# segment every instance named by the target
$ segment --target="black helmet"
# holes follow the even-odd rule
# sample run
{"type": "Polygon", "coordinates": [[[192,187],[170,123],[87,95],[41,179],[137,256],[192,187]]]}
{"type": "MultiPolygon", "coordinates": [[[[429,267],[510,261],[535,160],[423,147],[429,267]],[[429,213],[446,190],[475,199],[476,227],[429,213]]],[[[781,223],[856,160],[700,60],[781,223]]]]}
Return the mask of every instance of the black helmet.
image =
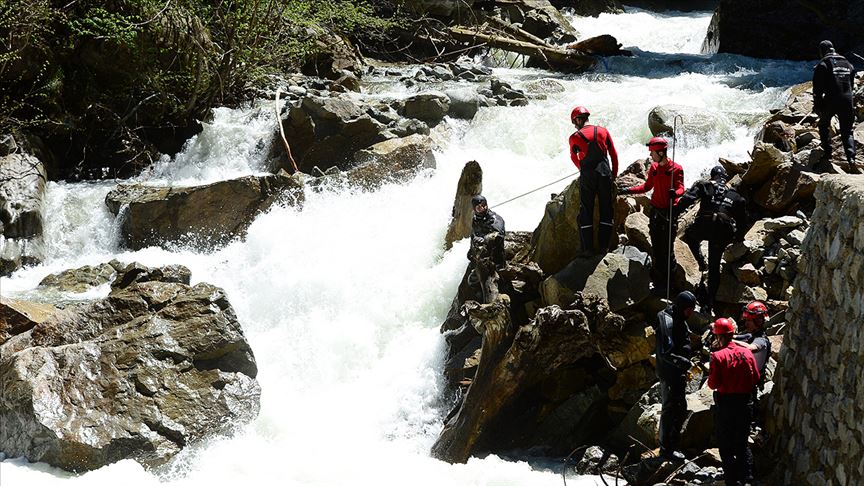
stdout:
{"type": "Polygon", "coordinates": [[[674,302],[674,308],[680,312],[686,309],[694,309],[697,303],[697,299],[693,293],[689,291],[683,291],[676,296],[674,302]]]}
{"type": "Polygon", "coordinates": [[[476,207],[478,205],[482,203],[487,203],[488,205],[486,198],[482,195],[476,195],[472,197],[472,207],[476,207]]]}
{"type": "Polygon", "coordinates": [[[710,176],[711,180],[721,179],[726,182],[727,178],[727,173],[724,167],[720,165],[716,165],[718,166],[713,167],[710,172],[710,176]]]}
{"type": "Polygon", "coordinates": [[[833,43],[829,40],[822,40],[819,45],[820,55],[824,57],[826,55],[830,52],[834,50],[833,45],[833,43]]]}

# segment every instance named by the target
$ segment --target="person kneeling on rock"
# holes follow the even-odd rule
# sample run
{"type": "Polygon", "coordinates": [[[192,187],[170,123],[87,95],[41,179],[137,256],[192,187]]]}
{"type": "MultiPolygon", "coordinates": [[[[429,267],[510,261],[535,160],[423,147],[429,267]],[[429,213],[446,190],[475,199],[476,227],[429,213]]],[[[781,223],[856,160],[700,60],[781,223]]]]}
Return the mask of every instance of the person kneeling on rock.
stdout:
{"type": "Polygon", "coordinates": [[[684,460],[685,456],[677,450],[680,444],[681,428],[686,417],[687,409],[685,394],[688,373],[691,368],[692,340],[697,337],[691,333],[686,321],[694,312],[697,301],[694,295],[688,291],[678,293],[673,304],[657,314],[656,341],[656,373],[659,380],[662,405],[659,436],[661,457],[672,460],[684,460]]]}
{"type": "Polygon", "coordinates": [[[708,386],[714,390],[715,412],[715,429],[724,472],[725,484],[730,486],[743,485],[745,481],[752,477],[752,455],[748,442],[752,408],[751,401],[752,391],[760,377],[757,364],[751,351],[733,341],[734,325],[729,319],[721,318],[714,322],[712,331],[716,338],[711,356],[708,386]]]}

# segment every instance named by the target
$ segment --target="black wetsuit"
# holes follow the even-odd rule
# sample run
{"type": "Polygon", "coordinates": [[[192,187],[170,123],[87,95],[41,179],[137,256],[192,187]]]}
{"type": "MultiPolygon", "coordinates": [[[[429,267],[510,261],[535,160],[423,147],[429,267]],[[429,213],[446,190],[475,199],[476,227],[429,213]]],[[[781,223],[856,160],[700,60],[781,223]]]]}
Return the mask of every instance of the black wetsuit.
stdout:
{"type": "Polygon", "coordinates": [[[695,222],[685,230],[683,240],[687,243],[698,263],[700,270],[708,269],[707,300],[708,307],[712,307],[719,287],[721,258],[724,251],[731,242],[741,238],[746,227],[746,201],[733,189],[727,188],[722,178],[712,181],[698,181],[680,199],[675,209],[680,214],[697,201],[701,202],[695,222]],[[708,261],[707,266],[701,251],[701,241],[709,241],[708,261]]]}
{"type": "Polygon", "coordinates": [[[469,260],[478,246],[478,245],[485,242],[489,247],[491,253],[491,257],[496,266],[503,266],[505,262],[504,244],[505,230],[505,222],[499,215],[491,210],[487,209],[485,213],[481,215],[475,213],[472,222],[472,234],[471,249],[469,252],[469,260]],[[497,236],[494,237],[491,242],[486,242],[486,236],[497,232],[497,236]]]}
{"type": "Polygon", "coordinates": [[[853,164],[855,157],[855,142],[853,136],[853,125],[855,118],[853,98],[854,72],[854,67],[845,57],[830,51],[815,67],[813,77],[814,110],[819,116],[818,126],[821,144],[829,160],[831,152],[831,141],[829,133],[829,129],[832,117],[836,115],[839,119],[841,140],[843,144],[845,154],[848,162],[853,164]]]}
{"type": "Polygon", "coordinates": [[[689,339],[690,331],[683,314],[671,305],[657,314],[656,333],[656,372],[659,379],[662,405],[659,440],[662,454],[678,450],[680,444],[681,428],[686,417],[687,407],[685,393],[687,374],[691,367],[690,357],[692,352],[689,339]]]}

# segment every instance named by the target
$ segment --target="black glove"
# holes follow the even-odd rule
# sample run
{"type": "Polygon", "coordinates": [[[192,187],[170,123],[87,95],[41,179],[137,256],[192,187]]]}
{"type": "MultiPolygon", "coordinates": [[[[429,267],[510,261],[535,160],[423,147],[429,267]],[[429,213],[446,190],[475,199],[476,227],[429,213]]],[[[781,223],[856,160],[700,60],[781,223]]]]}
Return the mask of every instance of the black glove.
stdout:
{"type": "Polygon", "coordinates": [[[631,188],[623,188],[619,190],[619,195],[629,195],[633,193],[631,188]]]}
{"type": "Polygon", "coordinates": [[[676,190],[671,188],[668,191],[668,196],[670,200],[674,200],[677,196],[676,190]]]}
{"type": "Polygon", "coordinates": [[[475,236],[472,239],[472,244],[475,245],[481,245],[485,243],[485,239],[483,237],[475,236]]]}

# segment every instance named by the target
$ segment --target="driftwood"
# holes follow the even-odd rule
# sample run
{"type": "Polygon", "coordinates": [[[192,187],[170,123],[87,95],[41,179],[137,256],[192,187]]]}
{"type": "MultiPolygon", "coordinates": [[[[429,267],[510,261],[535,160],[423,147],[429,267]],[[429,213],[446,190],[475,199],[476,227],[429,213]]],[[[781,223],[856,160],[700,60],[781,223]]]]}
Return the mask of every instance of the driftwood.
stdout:
{"type": "Polygon", "coordinates": [[[619,334],[624,322],[623,318],[609,311],[605,303],[596,298],[585,298],[579,292],[571,310],[564,310],[555,305],[541,309],[529,324],[517,328],[511,321],[508,296],[503,294],[490,304],[466,303],[463,308],[473,326],[483,337],[481,357],[474,379],[457,413],[448,420],[432,449],[432,455],[448,462],[463,463],[473,454],[489,446],[488,441],[496,432],[496,425],[506,422],[505,411],[519,399],[521,394],[535,386],[545,377],[581,359],[603,351],[600,347],[609,337],[619,334]]]}
{"type": "Polygon", "coordinates": [[[472,230],[473,208],[471,202],[473,196],[482,193],[482,169],[478,161],[470,161],[464,166],[458,183],[452,213],[452,218],[445,239],[445,249],[449,250],[454,242],[470,236],[472,230]]]}
{"type": "Polygon", "coordinates": [[[549,65],[560,68],[582,71],[592,68],[597,61],[594,57],[578,51],[554,47],[545,44],[538,44],[509,38],[498,35],[482,33],[475,30],[458,27],[450,27],[449,32],[454,38],[460,41],[474,43],[484,43],[492,47],[545,60],[549,65]]]}
{"type": "Polygon", "coordinates": [[[489,16],[487,19],[497,25],[515,35],[523,38],[523,40],[531,42],[541,46],[552,47],[546,41],[518,27],[495,16],[489,16]]]}

